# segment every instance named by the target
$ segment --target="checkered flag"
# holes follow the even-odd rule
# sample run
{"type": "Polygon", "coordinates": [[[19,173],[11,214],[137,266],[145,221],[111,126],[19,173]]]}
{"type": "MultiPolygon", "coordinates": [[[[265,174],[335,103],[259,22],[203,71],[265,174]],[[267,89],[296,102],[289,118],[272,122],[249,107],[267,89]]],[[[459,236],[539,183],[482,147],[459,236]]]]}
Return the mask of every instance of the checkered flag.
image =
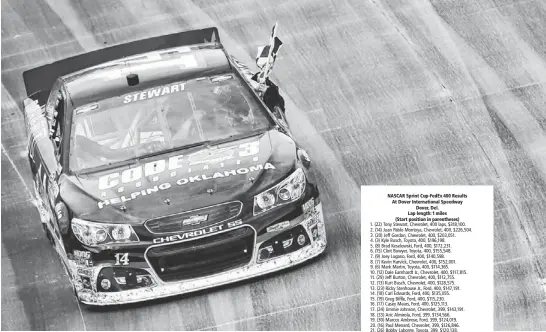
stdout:
{"type": "Polygon", "coordinates": [[[277,24],[276,22],[271,33],[269,45],[265,46],[259,48],[258,55],[256,59],[257,66],[262,70],[252,78],[261,84],[265,84],[266,80],[270,74],[273,68],[276,57],[282,45],[281,40],[276,36],[277,24]]]}

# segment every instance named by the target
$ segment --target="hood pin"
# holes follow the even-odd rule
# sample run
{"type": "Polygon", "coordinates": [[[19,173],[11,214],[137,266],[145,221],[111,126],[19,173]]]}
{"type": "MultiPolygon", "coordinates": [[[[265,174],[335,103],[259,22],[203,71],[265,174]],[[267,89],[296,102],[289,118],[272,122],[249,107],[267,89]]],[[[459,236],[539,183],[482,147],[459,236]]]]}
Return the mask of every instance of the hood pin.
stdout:
{"type": "Polygon", "coordinates": [[[164,202],[168,205],[170,205],[171,201],[169,198],[165,199],[164,202]]]}
{"type": "Polygon", "coordinates": [[[249,177],[249,181],[253,183],[255,180],[255,178],[253,177],[249,177]]]}
{"type": "Polygon", "coordinates": [[[125,205],[123,205],[119,208],[124,212],[126,212],[127,209],[125,205]]]}
{"type": "Polygon", "coordinates": [[[210,188],[211,189],[207,189],[207,194],[208,192],[211,196],[214,192],[214,189],[210,188]]]}

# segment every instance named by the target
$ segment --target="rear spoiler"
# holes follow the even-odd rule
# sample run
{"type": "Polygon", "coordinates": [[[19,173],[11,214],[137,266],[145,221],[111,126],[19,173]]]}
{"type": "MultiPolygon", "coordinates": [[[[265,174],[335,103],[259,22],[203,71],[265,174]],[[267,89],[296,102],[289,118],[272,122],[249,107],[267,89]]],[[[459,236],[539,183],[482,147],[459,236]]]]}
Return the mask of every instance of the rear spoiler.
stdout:
{"type": "Polygon", "coordinates": [[[110,61],[117,60],[122,58],[169,48],[213,42],[220,43],[219,33],[217,27],[212,27],[203,29],[187,31],[140,40],[101,49],[61,60],[22,72],[27,95],[37,99],[39,104],[42,105],[46,102],[53,84],[57,78],[74,72],[110,61]]]}

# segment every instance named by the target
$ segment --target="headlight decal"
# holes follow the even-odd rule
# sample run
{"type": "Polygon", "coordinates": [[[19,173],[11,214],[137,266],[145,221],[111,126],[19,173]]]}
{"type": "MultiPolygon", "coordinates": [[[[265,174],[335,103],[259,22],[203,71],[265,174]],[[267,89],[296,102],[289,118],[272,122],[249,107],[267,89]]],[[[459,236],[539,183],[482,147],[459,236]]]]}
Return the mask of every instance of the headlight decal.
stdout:
{"type": "Polygon", "coordinates": [[[306,183],[306,178],[302,169],[298,168],[297,170],[280,183],[259,194],[254,197],[254,203],[253,214],[258,215],[274,208],[294,201],[300,198],[304,194],[306,183]]]}
{"type": "Polygon", "coordinates": [[[76,218],[72,218],[72,230],[77,239],[83,244],[90,246],[125,243],[138,242],[140,241],[132,226],[124,224],[114,224],[98,223],[76,218]]]}

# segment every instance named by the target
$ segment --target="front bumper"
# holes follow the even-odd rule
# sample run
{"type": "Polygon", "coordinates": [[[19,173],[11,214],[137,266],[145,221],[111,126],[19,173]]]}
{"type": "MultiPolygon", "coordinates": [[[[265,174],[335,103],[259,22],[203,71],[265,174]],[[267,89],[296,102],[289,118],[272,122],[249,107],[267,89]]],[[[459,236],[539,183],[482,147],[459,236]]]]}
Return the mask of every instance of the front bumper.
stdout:
{"type": "MultiPolygon", "coordinates": [[[[74,288],[79,299],[82,303],[100,306],[124,304],[162,298],[192,292],[240,281],[281,270],[304,262],[321,254],[325,249],[327,243],[322,208],[322,204],[318,203],[315,207],[314,213],[304,217],[300,223],[291,226],[302,225],[310,239],[310,244],[305,246],[298,250],[273,258],[258,262],[259,248],[265,241],[254,244],[253,257],[247,265],[224,272],[204,277],[180,281],[166,282],[157,277],[152,268],[145,269],[154,277],[154,285],[135,289],[115,292],[99,292],[84,287],[80,281],[74,281],[74,288]],[[314,226],[319,231],[313,236],[311,230],[314,226]]],[[[95,276],[102,267],[97,265],[95,276]]],[[[250,227],[248,224],[240,227],[250,227]]],[[[74,264],[73,268],[78,269],[74,264]]]]}

